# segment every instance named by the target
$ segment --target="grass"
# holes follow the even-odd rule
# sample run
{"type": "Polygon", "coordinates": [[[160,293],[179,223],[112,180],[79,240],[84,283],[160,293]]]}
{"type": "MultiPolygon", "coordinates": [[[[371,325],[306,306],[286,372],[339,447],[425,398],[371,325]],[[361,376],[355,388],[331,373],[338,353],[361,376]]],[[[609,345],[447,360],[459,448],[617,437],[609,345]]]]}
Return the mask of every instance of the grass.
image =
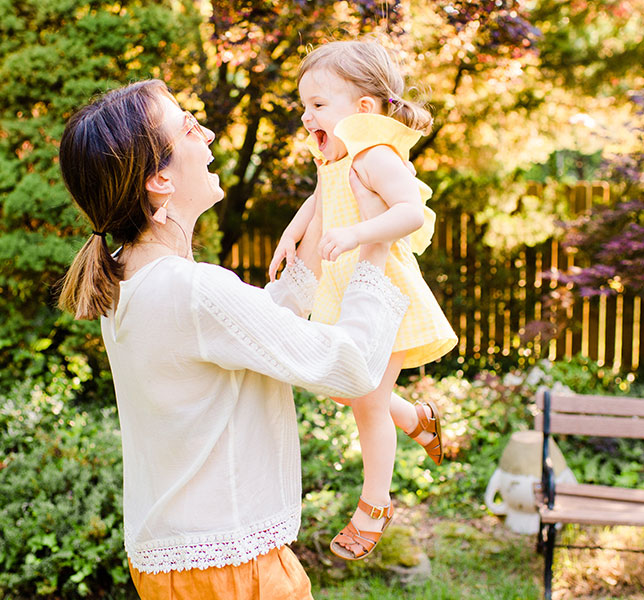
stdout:
{"type": "MultiPolygon", "coordinates": [[[[554,600],[562,600],[566,598],[601,600],[644,600],[644,553],[622,552],[611,550],[583,550],[562,548],[555,551],[555,589],[554,600]]],[[[578,545],[598,545],[604,548],[624,548],[644,550],[644,529],[636,527],[583,527],[576,525],[569,525],[562,531],[561,538],[564,543],[578,545]]]]}
{"type": "MultiPolygon", "coordinates": [[[[487,516],[479,519],[463,520],[431,519],[418,530],[420,546],[431,559],[431,578],[422,585],[404,586],[394,577],[374,573],[367,563],[364,574],[355,568],[350,579],[328,585],[314,584],[313,593],[316,600],[492,600],[540,600],[543,596],[543,557],[535,552],[535,536],[515,534],[505,528],[496,517],[487,516]]],[[[602,551],[556,549],[553,600],[644,600],[644,554],[602,551]]],[[[644,530],[633,527],[601,528],[569,527],[562,532],[565,543],[588,544],[595,541],[606,547],[644,548],[644,530]]],[[[419,506],[402,517],[403,521],[418,529],[419,506]]]]}
{"type": "Polygon", "coordinates": [[[435,520],[430,523],[431,537],[423,539],[421,545],[431,560],[431,577],[425,584],[416,586],[402,586],[396,579],[378,575],[345,581],[337,585],[325,587],[315,586],[313,594],[316,599],[341,600],[386,600],[395,599],[418,600],[430,598],[438,600],[538,600],[541,596],[540,580],[542,565],[534,553],[534,539],[491,527],[492,518],[470,521],[435,520]]]}

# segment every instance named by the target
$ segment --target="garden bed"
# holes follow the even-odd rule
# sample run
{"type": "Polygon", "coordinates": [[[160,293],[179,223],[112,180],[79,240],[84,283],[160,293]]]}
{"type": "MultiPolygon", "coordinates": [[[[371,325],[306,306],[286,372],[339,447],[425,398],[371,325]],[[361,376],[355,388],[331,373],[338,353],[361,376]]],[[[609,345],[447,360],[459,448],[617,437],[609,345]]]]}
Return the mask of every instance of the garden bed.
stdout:
{"type": "MultiPolygon", "coordinates": [[[[562,364],[542,364],[529,372],[498,375],[487,372],[467,380],[461,372],[435,380],[428,376],[410,381],[398,391],[410,401],[431,397],[442,411],[447,459],[438,468],[428,460],[422,448],[400,432],[392,492],[396,509],[396,519],[373,556],[358,563],[345,563],[328,553],[328,542],[350,516],[359,495],[362,471],[357,432],[350,410],[297,389],[296,396],[303,462],[303,520],[296,550],[314,581],[316,598],[341,599],[434,598],[468,600],[538,599],[541,595],[542,558],[535,553],[535,538],[512,533],[483,505],[483,493],[512,431],[532,428],[534,393],[539,385],[566,385],[576,391],[639,394],[630,380],[601,370],[593,363],[580,359],[562,364]],[[418,565],[420,552],[430,559],[431,578],[418,586],[401,584],[407,572],[418,565]]],[[[7,600],[91,598],[129,599],[134,597],[122,544],[121,481],[121,451],[116,410],[108,397],[102,406],[87,400],[85,389],[92,389],[91,371],[81,365],[52,368],[46,380],[25,380],[0,398],[0,529],[0,596],[7,600]]],[[[644,591],[642,556],[570,550],[559,556],[560,573],[555,572],[555,590],[559,597],[642,599],[644,591]]],[[[559,443],[577,478],[591,483],[597,478],[626,487],[644,487],[641,440],[608,442],[609,458],[599,463],[592,451],[581,452],[573,437],[559,443]]],[[[600,535],[627,536],[623,544],[603,539],[605,546],[644,546],[626,529],[600,535]]],[[[584,529],[570,529],[564,535],[585,537],[584,529]]]]}

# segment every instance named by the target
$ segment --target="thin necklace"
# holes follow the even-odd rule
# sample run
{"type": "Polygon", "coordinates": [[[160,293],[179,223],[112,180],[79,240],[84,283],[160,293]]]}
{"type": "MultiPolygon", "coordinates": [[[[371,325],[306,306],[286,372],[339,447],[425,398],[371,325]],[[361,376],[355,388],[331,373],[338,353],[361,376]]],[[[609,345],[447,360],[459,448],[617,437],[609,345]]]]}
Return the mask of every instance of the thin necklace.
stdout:
{"type": "Polygon", "coordinates": [[[171,255],[175,255],[184,258],[188,260],[194,260],[191,251],[188,255],[180,253],[178,250],[174,249],[163,242],[158,240],[149,240],[143,239],[138,241],[131,245],[130,252],[138,246],[151,245],[161,246],[171,252],[170,256],[171,255]]]}

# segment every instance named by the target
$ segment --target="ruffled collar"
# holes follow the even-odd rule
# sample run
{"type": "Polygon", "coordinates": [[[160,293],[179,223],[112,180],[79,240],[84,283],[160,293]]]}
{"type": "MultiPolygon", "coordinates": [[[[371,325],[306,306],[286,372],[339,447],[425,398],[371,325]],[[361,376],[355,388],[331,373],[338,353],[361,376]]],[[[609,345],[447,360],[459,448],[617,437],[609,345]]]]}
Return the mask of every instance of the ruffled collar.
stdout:
{"type": "MultiPolygon", "coordinates": [[[[315,158],[321,160],[323,164],[336,164],[346,159],[352,161],[355,156],[365,149],[379,145],[387,145],[394,149],[404,161],[408,161],[411,148],[415,145],[423,134],[390,117],[378,114],[368,113],[357,113],[346,117],[336,124],[333,132],[345,145],[347,149],[347,155],[335,163],[328,163],[319,149],[316,137],[311,134],[307,140],[307,146],[315,158]]],[[[430,243],[433,235],[435,222],[435,213],[424,205],[424,223],[421,228],[410,235],[410,242],[413,253],[420,254],[425,250],[430,243]]],[[[432,195],[432,189],[416,177],[423,205],[432,195]]]]}
{"type": "MultiPolygon", "coordinates": [[[[336,124],[333,132],[345,145],[349,156],[354,157],[364,149],[381,144],[392,146],[404,160],[409,160],[409,153],[411,149],[418,141],[423,134],[419,131],[412,129],[394,118],[379,114],[369,113],[356,113],[346,117],[336,124]]],[[[319,149],[316,138],[313,134],[310,134],[306,143],[314,158],[321,160],[326,163],[324,156],[319,149]]]]}

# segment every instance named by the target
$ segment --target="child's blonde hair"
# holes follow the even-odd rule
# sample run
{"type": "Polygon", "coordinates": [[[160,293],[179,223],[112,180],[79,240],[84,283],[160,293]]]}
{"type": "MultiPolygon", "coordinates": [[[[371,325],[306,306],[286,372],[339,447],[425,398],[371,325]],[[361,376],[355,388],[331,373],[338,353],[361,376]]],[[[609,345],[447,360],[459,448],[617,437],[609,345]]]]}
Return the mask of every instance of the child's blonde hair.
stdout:
{"type": "Polygon", "coordinates": [[[336,41],[323,44],[309,53],[303,60],[300,66],[298,76],[298,84],[305,73],[317,69],[328,70],[353,85],[361,95],[368,95],[380,101],[384,113],[400,121],[409,127],[427,133],[431,130],[433,119],[428,110],[420,103],[403,99],[405,88],[404,80],[399,71],[398,66],[387,50],[376,41],[336,41]]]}

